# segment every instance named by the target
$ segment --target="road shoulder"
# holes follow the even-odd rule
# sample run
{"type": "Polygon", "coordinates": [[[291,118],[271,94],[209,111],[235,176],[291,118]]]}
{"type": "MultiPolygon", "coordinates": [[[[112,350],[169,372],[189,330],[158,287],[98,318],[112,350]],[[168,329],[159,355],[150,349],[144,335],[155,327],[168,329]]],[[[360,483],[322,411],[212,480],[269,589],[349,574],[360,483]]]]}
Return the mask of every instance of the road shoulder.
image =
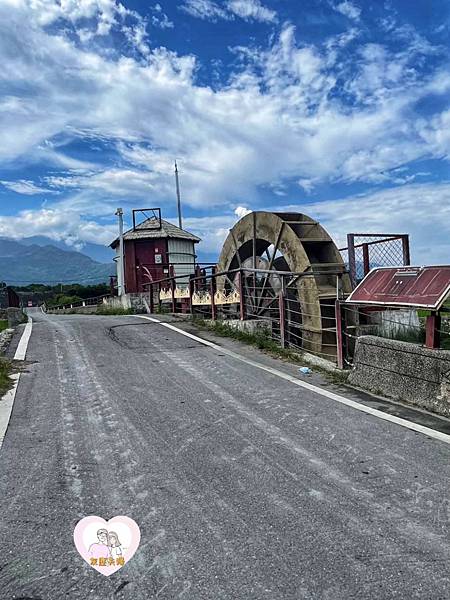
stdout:
{"type": "Polygon", "coordinates": [[[377,410],[392,416],[400,418],[450,436],[450,419],[428,412],[424,410],[372,394],[337,381],[335,377],[312,368],[313,372],[308,375],[299,374],[299,369],[302,365],[300,361],[294,362],[273,356],[255,347],[229,337],[219,336],[214,332],[197,326],[189,319],[171,315],[152,315],[152,317],[162,322],[171,324],[186,332],[241,356],[246,359],[255,361],[269,368],[275,369],[327,391],[337,394],[372,409],[377,410]]]}

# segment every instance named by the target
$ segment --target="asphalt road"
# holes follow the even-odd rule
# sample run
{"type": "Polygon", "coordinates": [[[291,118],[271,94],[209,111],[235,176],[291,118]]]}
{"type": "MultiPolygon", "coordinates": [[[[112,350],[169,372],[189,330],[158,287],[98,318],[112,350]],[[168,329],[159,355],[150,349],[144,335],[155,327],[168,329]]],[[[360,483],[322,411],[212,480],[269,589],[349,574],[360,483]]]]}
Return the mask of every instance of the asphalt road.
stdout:
{"type": "Polygon", "coordinates": [[[279,600],[450,599],[449,560],[450,556],[449,445],[334,402],[153,323],[132,317],[48,316],[36,313],[27,358],[27,370],[21,377],[11,421],[0,456],[0,598],[29,600],[90,599],[279,600]],[[73,544],[73,528],[80,518],[92,514],[110,518],[120,513],[133,518],[141,528],[141,547],[131,561],[108,579],[91,569],[79,556],[73,544]]]}

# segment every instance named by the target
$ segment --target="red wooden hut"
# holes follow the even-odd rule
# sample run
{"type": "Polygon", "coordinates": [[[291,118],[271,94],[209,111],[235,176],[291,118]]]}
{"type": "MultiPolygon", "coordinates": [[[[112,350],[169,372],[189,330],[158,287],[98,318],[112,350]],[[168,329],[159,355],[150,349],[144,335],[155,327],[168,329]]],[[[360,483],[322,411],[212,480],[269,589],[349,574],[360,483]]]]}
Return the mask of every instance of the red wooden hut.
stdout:
{"type": "MultiPolygon", "coordinates": [[[[147,209],[146,213],[151,212],[150,216],[140,223],[136,225],[136,213],[145,212],[140,210],[133,210],[133,227],[124,233],[124,267],[125,293],[132,293],[145,291],[145,284],[162,279],[170,275],[181,276],[186,275],[186,283],[190,274],[195,273],[195,244],[201,241],[199,237],[161,218],[161,209],[147,209]]],[[[118,237],[110,245],[116,252],[116,263],[118,266],[120,245],[118,237]]],[[[120,277],[119,269],[118,267],[118,277],[120,277]]]]}

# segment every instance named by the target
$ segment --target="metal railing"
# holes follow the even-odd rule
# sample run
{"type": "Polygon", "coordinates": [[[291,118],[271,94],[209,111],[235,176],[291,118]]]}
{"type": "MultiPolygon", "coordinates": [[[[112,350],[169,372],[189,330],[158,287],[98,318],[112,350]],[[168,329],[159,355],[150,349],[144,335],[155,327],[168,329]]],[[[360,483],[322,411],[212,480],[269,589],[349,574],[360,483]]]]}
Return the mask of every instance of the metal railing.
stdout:
{"type": "Polygon", "coordinates": [[[322,275],[335,279],[344,276],[345,270],[316,269],[298,273],[294,272],[245,268],[238,268],[223,272],[217,272],[213,267],[209,273],[204,270],[200,273],[190,275],[187,283],[186,276],[177,277],[173,276],[149,283],[144,286],[148,293],[150,312],[186,313],[196,317],[214,321],[245,320],[259,321],[257,331],[269,337],[282,347],[311,352],[334,363],[338,362],[336,315],[336,298],[312,299],[300,298],[297,286],[301,280],[322,275]],[[321,340],[320,345],[313,341],[319,336],[321,340]],[[312,326],[310,321],[314,318],[318,325],[312,326]]]}
{"type": "Polygon", "coordinates": [[[67,303],[54,306],[43,305],[44,311],[53,310],[66,310],[70,309],[75,308],[100,305],[104,303],[104,299],[111,297],[111,294],[107,294],[99,296],[84,299],[71,303],[67,303]]]}
{"type": "MultiPolygon", "coordinates": [[[[379,310],[349,305],[340,297],[338,284],[335,297],[308,300],[308,294],[300,294],[297,286],[304,278],[320,275],[331,275],[339,280],[347,271],[319,270],[299,273],[282,271],[268,271],[249,268],[237,268],[226,272],[204,271],[191,276],[186,284],[186,277],[169,277],[147,284],[150,312],[186,313],[196,317],[214,321],[245,320],[258,320],[261,326],[258,330],[268,336],[283,348],[306,351],[333,362],[340,368],[351,367],[357,338],[368,334],[408,341],[419,344],[424,343],[425,319],[416,318],[417,323],[400,323],[399,319],[401,311],[387,309],[379,310]],[[320,325],[316,328],[311,326],[312,317],[319,318],[320,325]],[[321,342],[319,348],[312,342],[319,333],[321,342]],[[318,302],[320,307],[320,317],[318,317],[318,302]]],[[[450,314],[443,312],[439,331],[442,348],[450,348],[450,314]]]]}
{"type": "MultiPolygon", "coordinates": [[[[400,308],[375,309],[371,307],[358,306],[346,304],[341,302],[340,307],[341,318],[343,365],[349,367],[353,367],[353,358],[357,340],[361,337],[367,335],[406,342],[412,345],[429,347],[427,340],[427,318],[432,312],[423,310],[400,308]]],[[[431,346],[436,349],[450,350],[450,308],[444,307],[439,311],[436,332],[436,345],[431,346]]]]}

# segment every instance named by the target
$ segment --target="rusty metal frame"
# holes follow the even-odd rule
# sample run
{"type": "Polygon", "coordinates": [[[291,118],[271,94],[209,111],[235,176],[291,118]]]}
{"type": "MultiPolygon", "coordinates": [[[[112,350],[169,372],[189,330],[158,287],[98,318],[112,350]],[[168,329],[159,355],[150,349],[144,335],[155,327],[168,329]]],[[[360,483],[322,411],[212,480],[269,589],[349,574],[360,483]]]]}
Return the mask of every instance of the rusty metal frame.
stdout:
{"type": "Polygon", "coordinates": [[[351,233],[347,234],[347,247],[339,248],[339,252],[348,251],[348,263],[350,278],[354,288],[358,282],[356,259],[356,249],[361,247],[363,255],[363,273],[365,277],[370,272],[370,248],[375,245],[391,242],[397,240],[401,240],[402,244],[402,257],[403,261],[402,265],[395,266],[407,266],[411,265],[410,252],[409,234],[372,233],[368,232],[366,233],[351,233]],[[355,243],[357,237],[363,237],[380,238],[367,242],[355,243]]]}
{"type": "Polygon", "coordinates": [[[145,215],[146,212],[152,212],[154,217],[158,224],[158,226],[152,227],[146,227],[144,228],[140,227],[139,231],[156,230],[162,230],[161,213],[161,208],[157,207],[152,207],[154,208],[149,208],[133,209],[132,212],[133,227],[133,231],[135,231],[137,226],[136,223],[136,213],[142,213],[146,216],[146,220],[152,218],[145,215]]]}

